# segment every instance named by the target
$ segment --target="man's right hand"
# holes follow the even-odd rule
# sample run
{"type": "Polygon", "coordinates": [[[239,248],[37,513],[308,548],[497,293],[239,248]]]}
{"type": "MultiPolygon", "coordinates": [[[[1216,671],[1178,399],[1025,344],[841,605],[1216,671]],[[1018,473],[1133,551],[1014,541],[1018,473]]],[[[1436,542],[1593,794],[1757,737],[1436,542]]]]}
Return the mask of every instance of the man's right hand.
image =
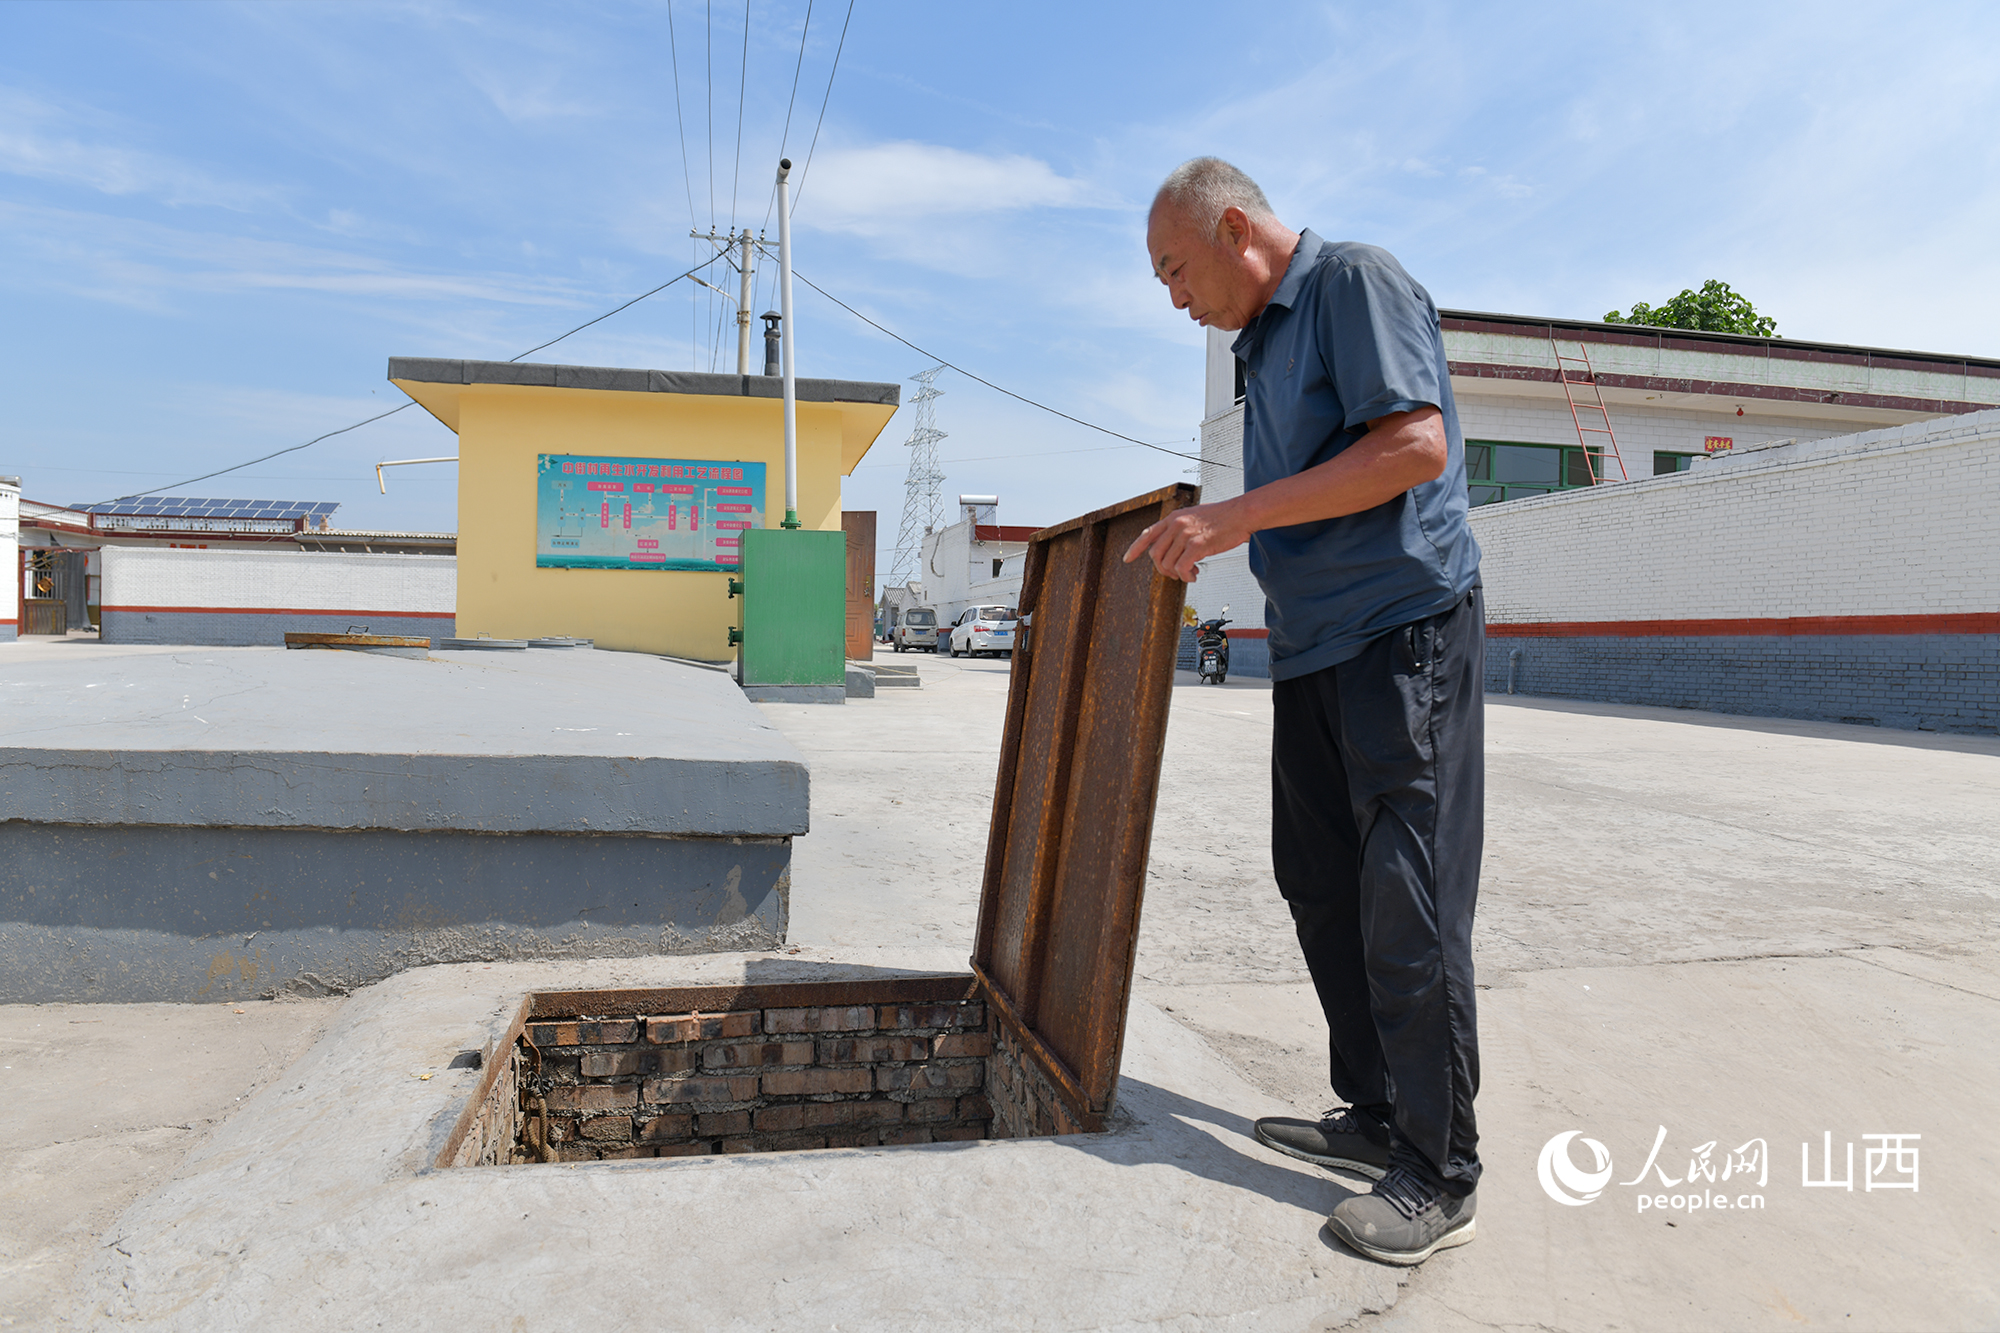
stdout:
{"type": "Polygon", "coordinates": [[[1159,572],[1192,584],[1198,561],[1241,545],[1257,531],[1344,516],[1375,507],[1444,473],[1449,449],[1440,410],[1432,405],[1373,419],[1366,434],[1334,457],[1305,471],[1261,486],[1229,500],[1179,510],[1144,531],[1125,555],[1126,563],[1149,554],[1159,572]]]}
{"type": "Polygon", "coordinates": [[[1180,509],[1143,531],[1122,558],[1126,564],[1147,556],[1161,574],[1189,583],[1197,581],[1197,562],[1244,544],[1253,533],[1240,516],[1241,503],[1234,500],[1180,509]]]}

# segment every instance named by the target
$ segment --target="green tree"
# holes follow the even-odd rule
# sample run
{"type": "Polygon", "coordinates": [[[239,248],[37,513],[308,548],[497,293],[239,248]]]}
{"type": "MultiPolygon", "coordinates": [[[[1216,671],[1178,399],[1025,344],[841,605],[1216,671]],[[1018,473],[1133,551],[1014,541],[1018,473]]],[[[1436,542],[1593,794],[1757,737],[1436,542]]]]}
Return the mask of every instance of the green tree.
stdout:
{"type": "Polygon", "coordinates": [[[1698,291],[1684,290],[1677,296],[1657,307],[1641,302],[1634,303],[1629,312],[1610,311],[1604,317],[1604,323],[1621,323],[1775,337],[1775,318],[1757,314],[1749,300],[1720,280],[1710,279],[1698,291]]]}

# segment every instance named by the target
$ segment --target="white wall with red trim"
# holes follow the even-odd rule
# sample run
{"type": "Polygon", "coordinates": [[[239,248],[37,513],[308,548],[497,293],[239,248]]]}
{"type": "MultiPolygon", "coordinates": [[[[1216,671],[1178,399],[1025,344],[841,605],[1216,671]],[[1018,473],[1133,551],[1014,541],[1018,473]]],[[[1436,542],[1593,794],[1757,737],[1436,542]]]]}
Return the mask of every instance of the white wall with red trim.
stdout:
{"type": "MultiPolygon", "coordinates": [[[[1620,633],[1611,626],[1645,622],[1765,621],[1804,618],[1852,623],[1850,631],[1822,626],[1815,632],[1859,632],[1881,618],[1956,618],[2000,615],[2000,409],[1823,439],[1737,451],[1683,473],[1476,508],[1470,522],[1482,549],[1488,625],[1562,625],[1579,634],[1620,633]]],[[[1909,622],[1896,633],[1923,632],[1909,622]]]]}
{"type": "Polygon", "coordinates": [[[456,560],[447,556],[234,551],[104,546],[101,602],[105,612],[206,613],[242,612],[365,617],[370,614],[452,617],[456,603],[456,560]]]}
{"type": "Polygon", "coordinates": [[[19,487],[0,482],[0,570],[6,570],[13,587],[12,594],[0,599],[0,642],[17,638],[21,613],[22,579],[16,572],[19,567],[19,524],[20,492],[19,487]]]}
{"type": "MultiPolygon", "coordinates": [[[[1764,456],[1768,445],[1787,440],[1809,442],[1927,428],[1925,421],[1893,426],[1921,413],[1870,408],[1840,400],[1843,392],[1864,389],[1909,393],[1994,396],[2000,382],[1927,368],[1922,373],[1868,369],[1882,381],[1854,379],[1862,371],[1770,356],[1759,344],[1718,349],[1698,364],[1663,364],[1652,351],[1643,366],[1617,359],[1642,355],[1626,347],[1605,350],[1620,366],[1652,374],[1705,375],[1737,381],[1825,388],[1827,400],[1803,405],[1758,398],[1737,399],[1700,392],[1657,392],[1627,388],[1606,392],[1628,479],[1651,484],[1654,452],[1704,453],[1708,436],[1729,437],[1738,461],[1724,465],[1703,459],[1687,477],[1711,467],[1737,468],[1745,456],[1764,456]]],[[[1576,444],[1579,432],[1559,388],[1553,384],[1453,374],[1453,387],[1465,438],[1552,445],[1576,444]]],[[[1242,406],[1234,401],[1233,334],[1209,329],[1204,380],[1206,414],[1201,429],[1203,497],[1212,501],[1241,494],[1242,406]]],[[[1217,616],[1227,604],[1233,629],[1254,634],[1262,629],[1263,597],[1249,571],[1247,551],[1240,549],[1207,560],[1189,597],[1200,617],[1217,616]]],[[[1546,337],[1495,340],[1492,335],[1446,330],[1448,355],[1536,368],[1553,361],[1546,337]]],[[[1565,557],[1596,568],[1596,554],[1572,542],[1565,557]]],[[[1508,503],[1500,512],[1561,502],[1559,497],[1508,503]]],[[[1477,510],[1476,533],[1491,521],[1492,508],[1477,510]]],[[[1515,519],[1502,519],[1494,533],[1512,532],[1515,519]]],[[[1687,554],[1663,554],[1669,564],[1685,563],[1687,554]]],[[[1658,579],[1624,585],[1641,592],[1658,579]]],[[[1930,418],[1941,424],[1969,418],[1930,418]]]]}
{"type": "Polygon", "coordinates": [[[1456,379],[1463,367],[1469,378],[1530,376],[1555,386],[1556,354],[1552,333],[1568,358],[1585,352],[1593,372],[1621,393],[1697,394],[1776,406],[1788,401],[1850,409],[1861,404],[1913,414],[1958,413],[2000,405],[2000,368],[1995,362],[1937,354],[1757,338],[1637,325],[1546,324],[1533,319],[1441,310],[1444,339],[1456,379]]]}
{"type": "Polygon", "coordinates": [[[1026,536],[1035,530],[1032,526],[977,524],[963,517],[960,521],[923,536],[916,579],[924,587],[924,604],[936,610],[940,626],[950,625],[969,606],[991,602],[1014,605],[1022,588],[1021,563],[1013,558],[1027,550],[1026,536]],[[996,563],[1002,567],[999,573],[993,572],[996,563]]]}

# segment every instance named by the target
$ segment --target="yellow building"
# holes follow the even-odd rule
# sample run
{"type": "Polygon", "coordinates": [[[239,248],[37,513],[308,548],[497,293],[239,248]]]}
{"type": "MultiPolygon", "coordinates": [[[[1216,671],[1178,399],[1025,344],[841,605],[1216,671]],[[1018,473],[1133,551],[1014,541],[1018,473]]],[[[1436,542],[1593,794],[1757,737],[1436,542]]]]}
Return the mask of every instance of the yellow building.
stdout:
{"type": "MultiPolygon", "coordinates": [[[[598,646],[718,661],[734,656],[727,637],[738,608],[726,595],[737,531],[746,526],[778,527],[785,510],[781,383],[774,377],[418,358],[391,358],[389,379],[459,436],[457,635],[508,638],[569,636],[595,639],[598,646]]],[[[806,529],[841,529],[841,477],[851,474],[897,409],[899,385],[799,378],[796,382],[799,520],[806,529]]]]}

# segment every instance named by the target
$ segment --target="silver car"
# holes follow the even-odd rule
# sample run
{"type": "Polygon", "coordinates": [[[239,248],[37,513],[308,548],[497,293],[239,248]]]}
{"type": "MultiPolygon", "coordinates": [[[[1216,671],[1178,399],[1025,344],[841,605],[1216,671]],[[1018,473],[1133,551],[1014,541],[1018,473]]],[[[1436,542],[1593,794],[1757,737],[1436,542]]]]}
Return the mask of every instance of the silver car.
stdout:
{"type": "Polygon", "coordinates": [[[962,613],[948,636],[947,645],[951,656],[976,656],[983,653],[1011,655],[1015,638],[1017,613],[1014,608],[997,605],[972,606],[962,613]]]}
{"type": "Polygon", "coordinates": [[[925,607],[914,607],[903,611],[892,636],[895,651],[899,653],[919,649],[936,653],[938,636],[937,617],[935,610],[925,607]]]}

